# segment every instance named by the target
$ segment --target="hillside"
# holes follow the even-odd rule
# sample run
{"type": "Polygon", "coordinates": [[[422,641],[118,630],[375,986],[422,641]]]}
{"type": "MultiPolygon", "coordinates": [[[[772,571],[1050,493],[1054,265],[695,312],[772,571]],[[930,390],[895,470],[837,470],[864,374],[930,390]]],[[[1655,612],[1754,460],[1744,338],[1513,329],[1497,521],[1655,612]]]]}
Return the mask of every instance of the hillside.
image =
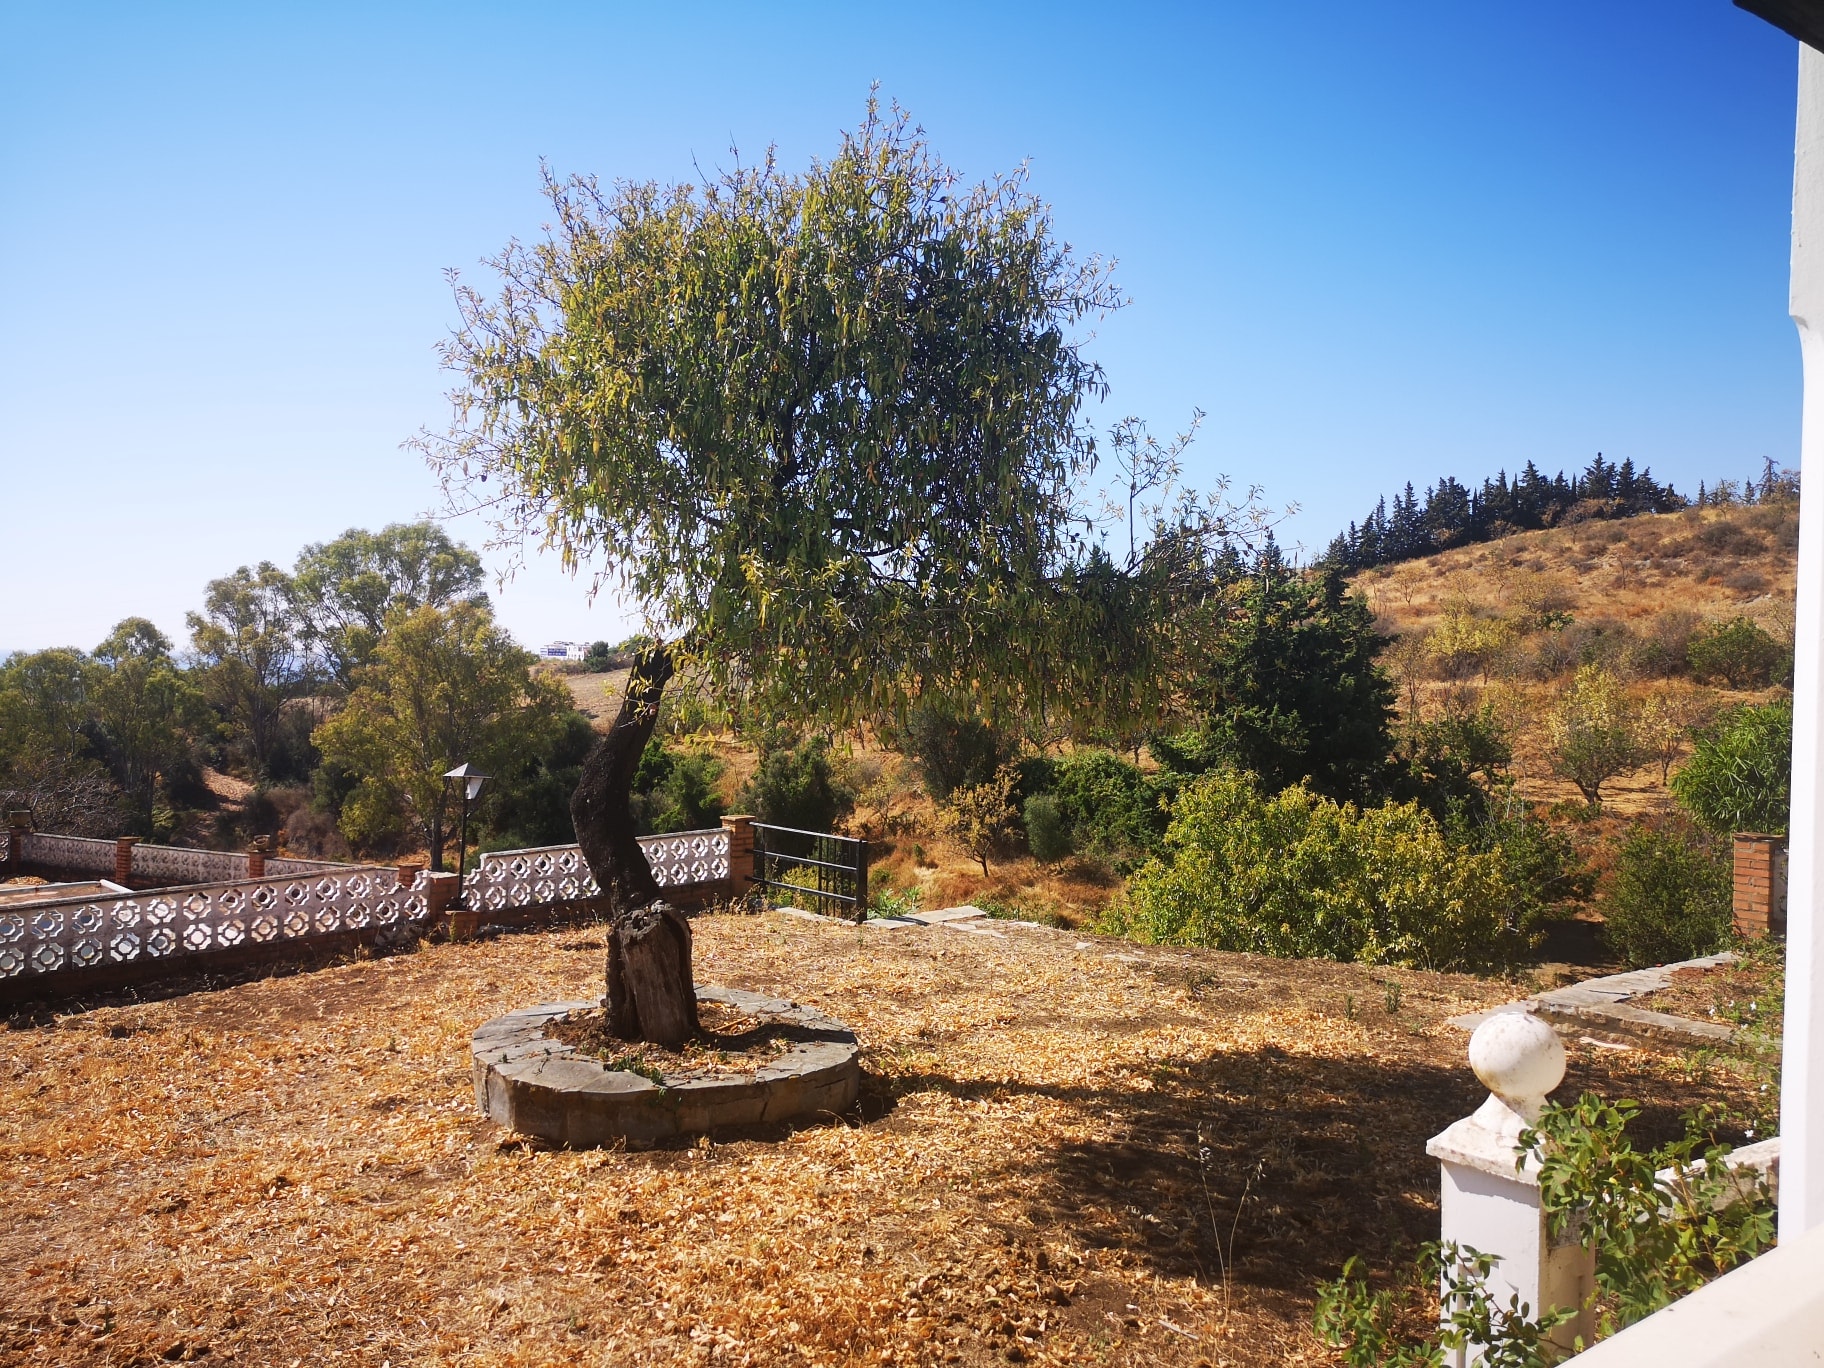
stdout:
{"type": "Polygon", "coordinates": [[[1493,609],[1564,607],[1576,621],[1636,624],[1670,608],[1694,611],[1706,617],[1726,617],[1744,613],[1790,632],[1799,507],[1790,502],[1755,506],[1699,509],[1613,521],[1595,521],[1515,535],[1361,573],[1353,578],[1389,631],[1404,633],[1437,627],[1454,599],[1464,598],[1493,609]]]}
{"type": "Polygon", "coordinates": [[[563,673],[560,678],[571,694],[577,709],[591,718],[598,728],[606,729],[611,722],[625,686],[629,670],[623,669],[605,673],[563,673]]]}
{"type": "MultiPolygon", "coordinates": [[[[1395,640],[1382,660],[1398,684],[1403,714],[1429,716],[1446,705],[1492,706],[1516,737],[1514,766],[1524,797],[1553,802],[1577,798],[1575,787],[1550,775],[1541,748],[1545,710],[1581,663],[1601,663],[1622,678],[1638,701],[1655,695],[1687,722],[1697,722],[1724,706],[1768,696],[1695,685],[1680,668],[1692,634],[1704,625],[1746,616],[1780,641],[1791,641],[1798,507],[1792,502],[1693,510],[1535,531],[1358,574],[1352,582],[1367,598],[1379,627],[1395,640]]],[[[1605,809],[1616,818],[1665,810],[1671,803],[1656,761],[1605,788],[1605,809]]]]}

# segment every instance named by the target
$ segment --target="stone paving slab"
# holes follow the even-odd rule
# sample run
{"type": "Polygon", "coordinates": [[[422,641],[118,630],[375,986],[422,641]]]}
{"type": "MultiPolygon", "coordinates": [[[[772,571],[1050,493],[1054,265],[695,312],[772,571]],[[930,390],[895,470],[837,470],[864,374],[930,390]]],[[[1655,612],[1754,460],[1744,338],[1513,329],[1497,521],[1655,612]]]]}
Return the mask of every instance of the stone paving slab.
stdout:
{"type": "Polygon", "coordinates": [[[1008,939],[1005,931],[989,926],[976,925],[968,922],[952,921],[939,924],[943,929],[976,935],[1002,939],[1008,939]]]}
{"type": "Polygon", "coordinates": [[[1723,953],[1590,979],[1486,1010],[1451,1018],[1448,1023],[1464,1030],[1473,1030],[1490,1017],[1503,1013],[1522,1012],[1537,1014],[1559,1024],[1587,1030],[1598,1030],[1640,1041],[1722,1044],[1734,1039],[1735,1030],[1725,1025],[1624,1005],[1632,998],[1668,988],[1679,971],[1712,969],[1735,962],[1733,952],[1723,953]]]}
{"type": "Polygon", "coordinates": [[[960,905],[933,911],[906,914],[909,920],[928,925],[933,925],[986,918],[988,914],[981,909],[971,905],[960,905]]]}

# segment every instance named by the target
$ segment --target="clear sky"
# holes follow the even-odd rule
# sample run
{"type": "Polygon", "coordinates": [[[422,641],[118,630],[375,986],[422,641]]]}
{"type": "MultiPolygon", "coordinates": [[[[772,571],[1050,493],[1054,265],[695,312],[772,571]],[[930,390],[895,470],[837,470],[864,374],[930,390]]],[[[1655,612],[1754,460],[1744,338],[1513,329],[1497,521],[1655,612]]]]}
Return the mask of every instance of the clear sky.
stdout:
{"type": "MultiPolygon", "coordinates": [[[[263,558],[289,567],[302,544],[436,510],[436,488],[403,439],[447,417],[434,346],[455,321],[444,268],[481,280],[480,259],[544,222],[537,167],[669,180],[774,142],[787,167],[827,153],[861,115],[871,81],[910,109],[949,162],[975,177],[1030,162],[1032,182],[1076,246],[1115,257],[1132,306],[1101,323],[1092,349],[1114,382],[1108,418],[1136,412],[1167,432],[1199,406],[1209,415],[1190,467],[1303,506],[1285,536],[1312,549],[1401,483],[1628,457],[1681,486],[1797,460],[1799,357],[1785,305],[1797,44],[1722,0],[1251,4],[432,5],[0,3],[0,650],[95,644],[121,616],[145,614],[178,638],[206,580],[263,558]]],[[[621,611],[586,597],[545,558],[495,596],[502,618],[524,643],[621,636],[621,611]]]]}

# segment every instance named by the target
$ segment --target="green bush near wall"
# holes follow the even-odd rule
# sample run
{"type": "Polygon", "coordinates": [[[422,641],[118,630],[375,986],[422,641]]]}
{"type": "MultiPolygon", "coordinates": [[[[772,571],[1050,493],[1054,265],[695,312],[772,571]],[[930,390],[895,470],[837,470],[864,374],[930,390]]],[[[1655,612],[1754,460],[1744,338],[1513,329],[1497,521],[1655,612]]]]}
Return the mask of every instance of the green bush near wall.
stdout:
{"type": "Polygon", "coordinates": [[[1298,785],[1267,798],[1244,772],[1214,771],[1187,788],[1176,803],[1162,853],[1135,872],[1126,897],[1110,914],[1115,929],[1144,941],[1187,944],[1289,957],[1318,957],[1439,969],[1482,969],[1510,963],[1528,948],[1528,929],[1510,910],[1518,905],[1499,854],[1467,850],[1449,840],[1439,824],[1414,803],[1362,809],[1329,801],[1298,785]]]}

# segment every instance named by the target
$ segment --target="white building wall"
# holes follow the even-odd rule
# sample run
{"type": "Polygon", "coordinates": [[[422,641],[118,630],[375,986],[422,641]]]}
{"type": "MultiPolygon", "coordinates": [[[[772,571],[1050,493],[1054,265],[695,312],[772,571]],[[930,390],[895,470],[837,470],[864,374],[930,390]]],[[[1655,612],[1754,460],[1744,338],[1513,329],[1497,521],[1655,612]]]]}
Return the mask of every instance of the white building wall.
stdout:
{"type": "Polygon", "coordinates": [[[1797,583],[1792,802],[1788,895],[1787,991],[1782,1078],[1781,1130],[1783,1142],[1779,1227],[1783,1243],[1824,1222],[1824,924],[1824,874],[1818,855],[1824,847],[1824,810],[1819,800],[1824,778],[1824,719],[1820,715],[1824,682],[1824,54],[1801,43],[1794,190],[1790,309],[1799,333],[1804,373],[1801,469],[1803,479],[1797,583]]]}

